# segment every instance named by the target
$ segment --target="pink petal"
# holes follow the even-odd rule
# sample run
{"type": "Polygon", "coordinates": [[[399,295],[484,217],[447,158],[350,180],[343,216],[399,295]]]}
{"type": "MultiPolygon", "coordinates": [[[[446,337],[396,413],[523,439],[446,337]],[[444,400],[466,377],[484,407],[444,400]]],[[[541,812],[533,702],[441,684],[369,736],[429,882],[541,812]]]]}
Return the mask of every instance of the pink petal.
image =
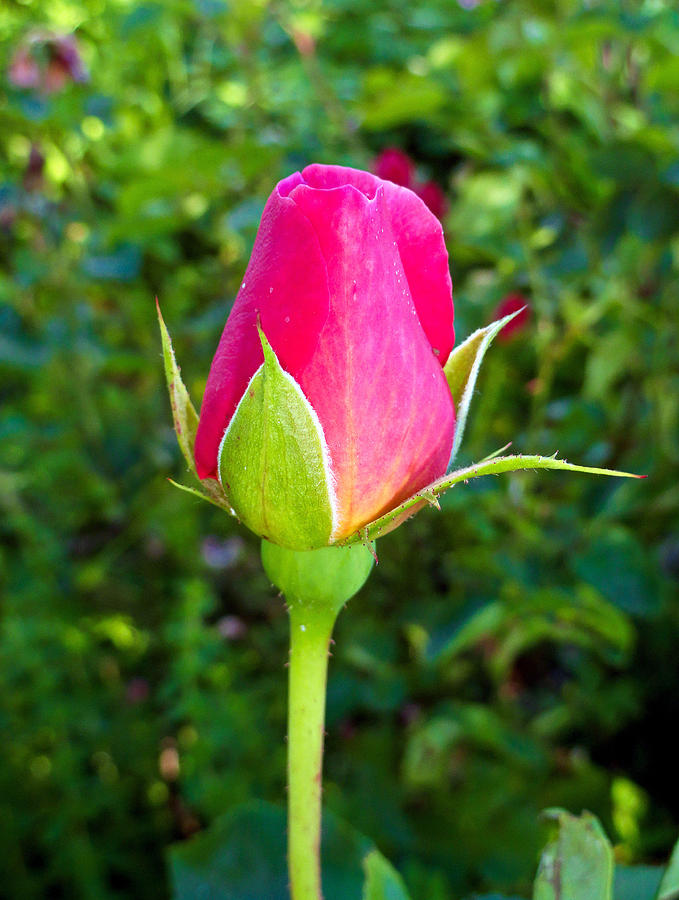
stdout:
{"type": "Polygon", "coordinates": [[[306,183],[315,188],[329,189],[351,184],[371,200],[382,184],[393,231],[420,323],[441,365],[445,364],[454,344],[452,286],[442,226],[438,220],[412,191],[381,180],[369,173],[349,168],[316,164],[306,167],[302,174],[306,183]]]}
{"type": "Polygon", "coordinates": [[[305,365],[314,353],[320,330],[327,317],[329,301],[326,268],[313,227],[286,193],[302,178],[297,174],[283,181],[272,194],[265,207],[249,264],[213,361],[203,399],[195,447],[195,457],[199,478],[217,478],[217,459],[220,442],[251,377],[264,360],[257,328],[258,314],[263,329],[283,368],[293,375],[305,365]]]}
{"type": "Polygon", "coordinates": [[[391,225],[393,210],[386,184],[366,181],[367,173],[350,174],[352,182],[373,187],[368,196],[346,181],[341,187],[329,188],[328,167],[314,167],[303,172],[307,185],[296,186],[289,194],[315,229],[327,266],[330,308],[315,351],[305,367],[293,374],[319,417],[329,447],[336,484],[341,527],[334,537],[346,536],[445,472],[452,444],[454,425],[453,405],[443,371],[421,327],[391,225]]]}

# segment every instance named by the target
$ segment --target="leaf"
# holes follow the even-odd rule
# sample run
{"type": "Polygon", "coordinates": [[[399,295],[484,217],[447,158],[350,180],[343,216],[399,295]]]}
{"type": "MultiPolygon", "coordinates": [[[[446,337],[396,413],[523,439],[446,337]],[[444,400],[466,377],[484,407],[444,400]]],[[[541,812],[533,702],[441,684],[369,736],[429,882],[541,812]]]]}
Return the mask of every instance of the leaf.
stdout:
{"type": "Polygon", "coordinates": [[[639,616],[650,616],[658,612],[661,604],[661,593],[653,578],[647,552],[634,533],[621,527],[608,525],[605,529],[594,533],[582,551],[572,554],[570,564],[573,570],[581,579],[594,587],[611,603],[628,614],[639,616]]]}
{"type": "Polygon", "coordinates": [[[467,900],[523,900],[515,895],[509,896],[504,894],[494,893],[492,894],[482,894],[484,895],[475,894],[467,900]]]}
{"type": "Polygon", "coordinates": [[[420,509],[425,502],[431,503],[431,496],[439,497],[456,484],[487,475],[496,475],[512,471],[546,469],[561,470],[629,478],[642,478],[646,476],[599,468],[580,466],[554,457],[545,457],[537,455],[513,455],[504,457],[495,457],[449,473],[415,494],[387,513],[365,526],[341,543],[374,540],[387,534],[420,509]]]}
{"type": "Polygon", "coordinates": [[[455,434],[448,469],[452,466],[460,447],[464,433],[467,418],[478,374],[484,356],[497,333],[523,310],[519,310],[473,333],[465,341],[452,351],[444,367],[444,372],[448,381],[456,412],[455,434]]]}
{"type": "Polygon", "coordinates": [[[196,433],[198,425],[198,415],[194,407],[181,377],[180,370],[176,360],[170,336],[163,319],[158,301],[156,303],[162,341],[165,372],[170,399],[175,430],[180,448],[190,471],[197,476],[194,458],[194,448],[196,433]]]}
{"type": "Polygon", "coordinates": [[[363,889],[363,900],[409,900],[408,894],[401,878],[388,861],[375,849],[365,856],[363,863],[366,879],[363,889]]]}
{"type": "Polygon", "coordinates": [[[679,896],[679,841],[675,846],[668,866],[661,883],[658,895],[658,900],[678,900],[679,896]]]}
{"type": "MultiPolygon", "coordinates": [[[[288,875],[286,860],[286,814],[283,808],[261,802],[250,802],[236,807],[215,820],[212,825],[189,840],[172,846],[168,854],[173,900],[289,900],[288,875]]],[[[400,878],[374,847],[371,841],[331,814],[326,812],[323,823],[322,854],[324,895],[343,900],[409,900],[400,878]]]]}
{"type": "Polygon", "coordinates": [[[618,865],[615,870],[614,893],[614,900],[655,900],[657,892],[663,873],[663,868],[654,866],[624,866],[618,865]]]}
{"type": "Polygon", "coordinates": [[[612,848],[597,818],[586,811],[579,818],[561,810],[548,810],[545,815],[556,820],[558,825],[557,835],[543,851],[534,887],[533,900],[612,900],[614,863],[612,848]]]}
{"type": "Polygon", "coordinates": [[[285,815],[282,809],[264,804],[252,803],[237,808],[216,820],[212,826],[186,842],[174,845],[169,851],[170,873],[174,900],[260,900],[265,897],[269,900],[288,900],[288,878],[286,868],[285,833],[285,815]]]}
{"type": "Polygon", "coordinates": [[[273,350],[260,329],[264,361],[247,386],[221,443],[219,454],[220,479],[225,492],[239,517],[251,530],[275,543],[292,550],[308,550],[326,546],[336,524],[334,488],[325,438],[317,416],[295,380],[282,369],[273,350]]]}

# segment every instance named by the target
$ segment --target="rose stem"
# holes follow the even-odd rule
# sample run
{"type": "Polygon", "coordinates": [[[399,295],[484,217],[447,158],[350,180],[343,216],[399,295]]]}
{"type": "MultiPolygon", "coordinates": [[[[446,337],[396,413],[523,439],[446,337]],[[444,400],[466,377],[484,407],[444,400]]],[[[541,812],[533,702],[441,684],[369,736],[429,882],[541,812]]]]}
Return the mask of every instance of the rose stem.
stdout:
{"type": "Polygon", "coordinates": [[[336,615],[335,611],[322,605],[316,606],[291,604],[289,609],[291,634],[290,645],[288,717],[288,860],[292,900],[322,900],[320,851],[321,843],[321,817],[322,767],[326,686],[330,638],[336,615]]]}

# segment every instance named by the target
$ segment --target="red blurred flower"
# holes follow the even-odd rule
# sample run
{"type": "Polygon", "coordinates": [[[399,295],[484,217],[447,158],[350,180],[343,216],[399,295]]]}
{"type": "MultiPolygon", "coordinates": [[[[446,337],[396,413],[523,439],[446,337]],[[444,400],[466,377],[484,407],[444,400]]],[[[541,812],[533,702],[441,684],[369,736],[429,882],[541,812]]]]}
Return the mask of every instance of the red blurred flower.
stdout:
{"type": "Polygon", "coordinates": [[[37,62],[33,58],[27,46],[21,46],[15,52],[11,60],[8,74],[10,82],[17,87],[28,89],[29,88],[37,88],[40,84],[41,72],[37,62]]]}
{"type": "Polygon", "coordinates": [[[415,173],[415,165],[412,159],[400,148],[390,147],[382,151],[374,162],[374,171],[379,178],[410,189],[418,195],[437,218],[442,219],[447,210],[447,201],[444,193],[440,186],[434,181],[419,182],[415,173]]]}
{"type": "Polygon", "coordinates": [[[17,87],[25,89],[38,89],[47,94],[61,91],[68,82],[87,82],[89,77],[82,61],[76,40],[72,35],[60,35],[44,30],[35,30],[28,34],[11,59],[8,74],[10,82],[17,87]]]}
{"type": "Polygon", "coordinates": [[[497,336],[496,341],[503,343],[507,343],[524,331],[530,318],[531,308],[529,299],[519,292],[514,292],[505,296],[498,305],[493,313],[492,320],[495,321],[520,310],[523,310],[501,330],[497,336]]]}
{"type": "Polygon", "coordinates": [[[29,158],[23,177],[23,185],[26,191],[32,192],[40,190],[43,186],[43,174],[45,162],[45,158],[38,144],[32,143],[29,158]]]}
{"type": "Polygon", "coordinates": [[[385,180],[404,187],[412,187],[415,167],[409,156],[400,149],[391,147],[383,150],[375,160],[374,171],[378,178],[385,180]]]}
{"type": "Polygon", "coordinates": [[[435,181],[428,181],[424,183],[416,186],[415,190],[418,195],[437,218],[442,219],[447,211],[447,199],[441,187],[435,181]]]}

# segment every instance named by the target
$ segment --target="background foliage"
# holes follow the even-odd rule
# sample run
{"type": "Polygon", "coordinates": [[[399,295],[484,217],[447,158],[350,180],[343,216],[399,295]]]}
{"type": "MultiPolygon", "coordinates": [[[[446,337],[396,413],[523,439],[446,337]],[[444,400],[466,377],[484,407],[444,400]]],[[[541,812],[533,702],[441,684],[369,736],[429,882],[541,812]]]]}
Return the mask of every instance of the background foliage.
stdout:
{"type": "Polygon", "coordinates": [[[399,146],[444,190],[459,337],[490,320],[501,298],[517,290],[531,303],[530,321],[488,355],[463,453],[474,460],[513,440],[513,450],[561,454],[574,461],[648,473],[634,484],[547,472],[474,481],[381,542],[377,572],[339,620],[329,688],[326,803],[371,838],[402,874],[414,900],[441,900],[497,891],[527,897],[543,838],[537,813],[552,804],[598,814],[624,863],[664,860],[679,828],[679,794],[672,726],[679,718],[679,351],[677,337],[679,242],[679,15],[672,0],[524,0],[495,2],[327,0],[6,0],[0,11],[0,573],[1,893],[9,897],[85,900],[169,897],[165,850],[247,799],[280,802],[284,795],[286,618],[259,566],[257,543],[219,512],[172,489],[164,478],[183,474],[165,393],[153,299],[158,294],[191,392],[199,398],[224,319],[244,270],[264,200],[277,179],[313,160],[369,167],[384,147],[399,146]],[[75,61],[42,28],[77,40],[75,61]]]}

